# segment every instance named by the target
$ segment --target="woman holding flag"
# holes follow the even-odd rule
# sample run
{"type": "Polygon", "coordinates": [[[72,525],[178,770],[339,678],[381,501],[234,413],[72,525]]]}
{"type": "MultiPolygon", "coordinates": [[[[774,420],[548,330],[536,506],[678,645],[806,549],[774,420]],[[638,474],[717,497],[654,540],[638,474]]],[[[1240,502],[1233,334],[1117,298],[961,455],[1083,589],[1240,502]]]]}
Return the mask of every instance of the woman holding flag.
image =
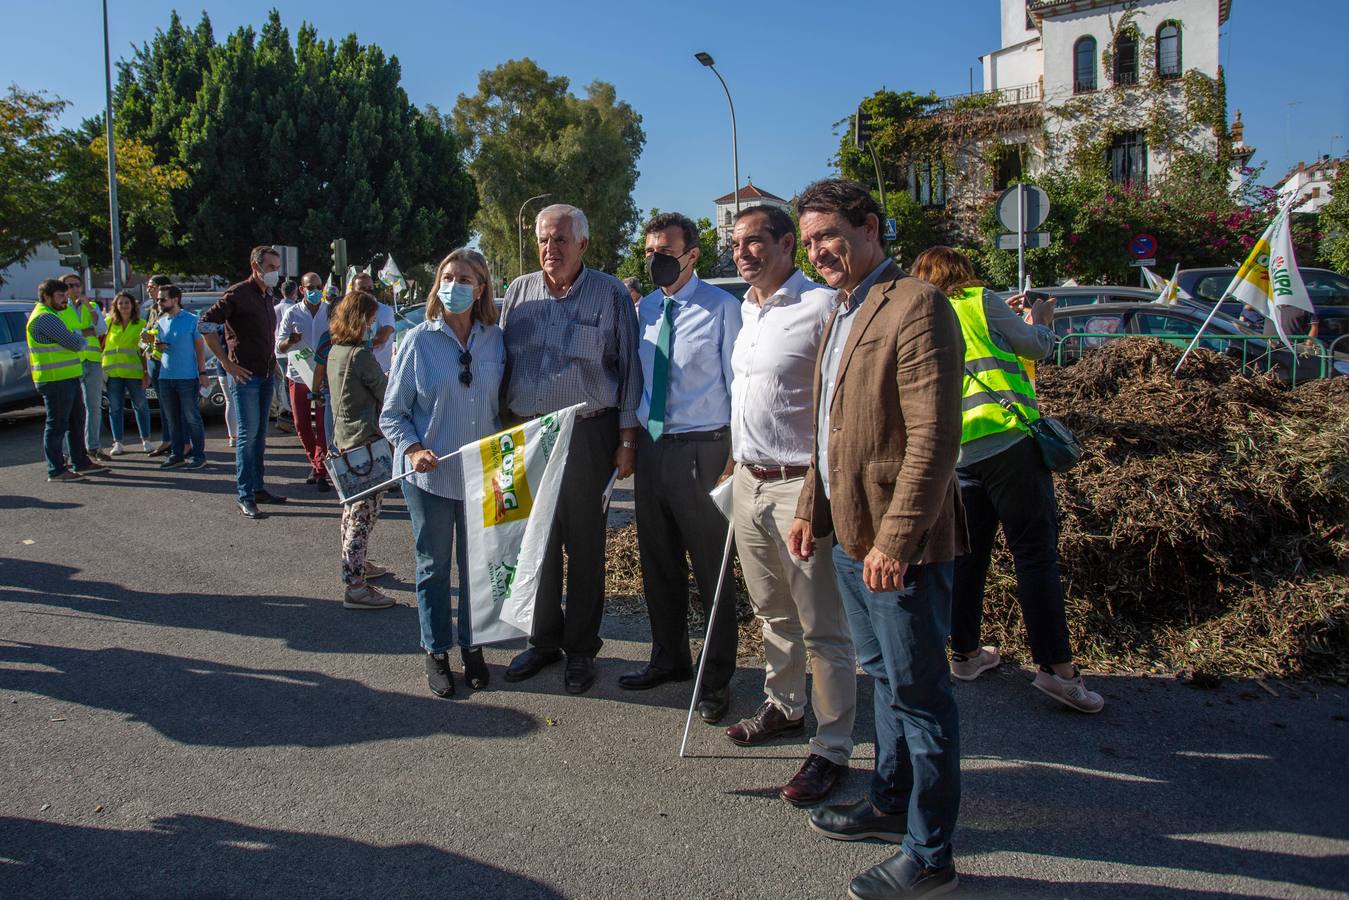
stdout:
{"type": "Polygon", "coordinates": [[[394,475],[412,472],[402,486],[412,522],[417,563],[416,590],[429,690],[442,698],[454,695],[454,683],[447,657],[454,635],[450,612],[451,560],[456,561],[459,574],[458,637],[466,682],[476,690],[488,686],[489,673],[480,648],[473,645],[467,572],[466,515],[461,464],[457,456],[443,457],[500,429],[499,391],[506,365],[505,348],[486,260],[479,252],[464,247],[449,254],[439,265],[427,299],[425,321],[405,334],[394,362],[379,426],[394,448],[394,475]]]}

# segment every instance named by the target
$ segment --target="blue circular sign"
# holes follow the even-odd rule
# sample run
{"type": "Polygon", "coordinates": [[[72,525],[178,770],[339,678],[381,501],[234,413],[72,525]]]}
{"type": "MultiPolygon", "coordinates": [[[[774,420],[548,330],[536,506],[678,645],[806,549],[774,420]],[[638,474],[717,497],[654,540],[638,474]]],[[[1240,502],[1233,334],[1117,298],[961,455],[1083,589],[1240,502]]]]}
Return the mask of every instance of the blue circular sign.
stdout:
{"type": "Polygon", "coordinates": [[[1155,237],[1149,234],[1139,234],[1130,239],[1128,247],[1130,253],[1137,259],[1142,259],[1155,257],[1157,249],[1157,241],[1155,237]]]}

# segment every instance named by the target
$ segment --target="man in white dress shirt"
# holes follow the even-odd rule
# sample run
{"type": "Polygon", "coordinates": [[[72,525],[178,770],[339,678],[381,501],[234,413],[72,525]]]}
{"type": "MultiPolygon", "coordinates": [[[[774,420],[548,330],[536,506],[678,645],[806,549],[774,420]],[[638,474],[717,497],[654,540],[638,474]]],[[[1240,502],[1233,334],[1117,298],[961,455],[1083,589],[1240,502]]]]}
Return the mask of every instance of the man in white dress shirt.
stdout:
{"type": "Polygon", "coordinates": [[[731,438],[735,482],[733,523],[736,544],[751,602],[763,626],[766,700],[756,713],[726,729],[729,740],[750,746],[804,730],[808,665],[814,676],[810,700],[818,723],[805,762],[779,795],[797,806],[811,806],[824,799],[849,768],[856,697],[855,656],[829,553],[817,553],[809,560],[799,560],[788,552],[787,538],[810,461],[814,430],[812,384],[820,342],[835,305],[835,291],[810,281],[795,266],[796,237],[794,223],[785,211],[767,205],[745,208],[735,217],[731,250],[739,273],[750,284],[741,309],[742,326],[733,350],[731,438]]]}

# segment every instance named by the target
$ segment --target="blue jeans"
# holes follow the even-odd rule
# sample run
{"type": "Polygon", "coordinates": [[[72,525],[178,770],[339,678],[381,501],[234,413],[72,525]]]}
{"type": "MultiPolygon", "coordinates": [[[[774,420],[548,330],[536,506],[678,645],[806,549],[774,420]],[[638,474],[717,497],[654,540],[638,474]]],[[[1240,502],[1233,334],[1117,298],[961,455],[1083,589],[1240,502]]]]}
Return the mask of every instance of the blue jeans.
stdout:
{"type": "Polygon", "coordinates": [[[76,469],[85,469],[93,465],[88,455],[84,438],[85,415],[82,378],[71,378],[58,381],[37,383],[36,387],[43,398],[46,415],[43,438],[44,453],[49,477],[54,477],[68,468],[63,450],[63,446],[69,437],[70,458],[76,469]]]}
{"type": "Polygon", "coordinates": [[[86,447],[90,450],[100,449],[101,445],[101,423],[105,378],[101,361],[91,361],[85,360],[82,364],[83,370],[82,385],[85,413],[85,435],[86,447]]]}
{"type": "MultiPolygon", "coordinates": [[[[147,372],[150,380],[151,385],[157,388],[160,378],[160,374],[162,367],[161,362],[151,355],[146,357],[147,372]]],[[[167,443],[167,423],[161,414],[160,428],[163,442],[167,443]]]]}
{"type": "Polygon", "coordinates": [[[258,491],[264,490],[264,461],[269,412],[273,395],[273,382],[270,376],[264,377],[253,375],[245,385],[233,380],[231,387],[231,395],[237,420],[236,449],[236,480],[239,500],[253,500],[258,491]]]}
{"type": "Polygon", "coordinates": [[[451,556],[453,551],[459,573],[458,642],[462,648],[472,648],[471,613],[467,578],[466,515],[464,502],[434,495],[404,480],[403,490],[412,523],[416,558],[416,591],[419,614],[422,646],[427,652],[446,652],[453,643],[450,602],[451,582],[451,556]]]}
{"type": "Polygon", "coordinates": [[[836,545],[833,550],[836,575],[859,662],[873,680],[876,756],[870,799],[881,812],[907,815],[907,833],[902,844],[903,851],[927,867],[941,867],[952,863],[951,840],[959,809],[960,785],[958,718],[945,649],[950,627],[953,565],[949,562],[909,566],[903,591],[874,593],[863,584],[863,565],[836,545]]]}
{"type": "Polygon", "coordinates": [[[177,379],[161,378],[159,382],[159,403],[170,448],[169,460],[184,460],[186,445],[191,442],[194,462],[205,461],[205,444],[204,425],[199,406],[198,379],[177,379]]]}
{"type": "Polygon", "coordinates": [[[125,430],[125,402],[129,395],[132,404],[138,433],[142,441],[148,441],[151,433],[151,417],[145,389],[138,378],[111,377],[107,381],[106,393],[109,401],[109,424],[114,442],[122,442],[125,430]]]}

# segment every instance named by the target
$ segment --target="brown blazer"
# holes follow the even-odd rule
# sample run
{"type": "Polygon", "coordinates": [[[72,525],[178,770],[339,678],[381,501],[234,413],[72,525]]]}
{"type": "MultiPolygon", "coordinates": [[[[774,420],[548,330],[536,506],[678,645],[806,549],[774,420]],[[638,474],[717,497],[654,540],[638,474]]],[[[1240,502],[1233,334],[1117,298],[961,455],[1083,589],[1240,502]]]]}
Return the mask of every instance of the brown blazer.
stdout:
{"type": "MultiPolygon", "coordinates": [[[[873,546],[892,557],[911,564],[948,561],[968,551],[968,540],[955,469],[961,438],[964,347],[961,329],[950,301],[934,286],[908,275],[891,261],[878,278],[861,307],[842,351],[831,412],[828,457],[831,496],[826,499],[817,470],[818,454],[814,452],[795,515],[810,522],[815,537],[836,533],[836,540],[851,557],[861,561],[873,546]]],[[[831,318],[817,355],[814,407],[818,424],[821,362],[835,321],[831,318]]]]}

